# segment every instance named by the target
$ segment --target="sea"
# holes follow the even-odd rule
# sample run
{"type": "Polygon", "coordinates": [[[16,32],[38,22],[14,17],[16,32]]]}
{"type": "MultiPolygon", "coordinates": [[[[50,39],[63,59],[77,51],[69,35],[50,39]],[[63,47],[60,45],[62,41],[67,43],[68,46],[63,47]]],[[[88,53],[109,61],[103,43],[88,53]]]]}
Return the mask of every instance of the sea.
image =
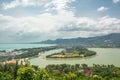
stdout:
{"type": "Polygon", "coordinates": [[[51,46],[55,46],[57,44],[0,44],[0,50],[11,50],[18,49],[29,48],[33,48],[44,47],[51,46]]]}

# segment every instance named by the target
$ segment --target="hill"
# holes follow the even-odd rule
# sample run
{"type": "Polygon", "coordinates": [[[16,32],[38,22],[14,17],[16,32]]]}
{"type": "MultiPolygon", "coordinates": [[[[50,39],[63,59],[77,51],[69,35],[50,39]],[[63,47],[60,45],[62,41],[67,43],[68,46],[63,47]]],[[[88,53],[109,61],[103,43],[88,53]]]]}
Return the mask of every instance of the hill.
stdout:
{"type": "Polygon", "coordinates": [[[79,38],[81,37],[77,38],[66,39],[62,39],[50,40],[39,42],[36,43],[52,44],[67,45],[80,45],[88,47],[120,47],[120,33],[113,33],[108,35],[102,36],[91,37],[85,38],[79,38]]]}

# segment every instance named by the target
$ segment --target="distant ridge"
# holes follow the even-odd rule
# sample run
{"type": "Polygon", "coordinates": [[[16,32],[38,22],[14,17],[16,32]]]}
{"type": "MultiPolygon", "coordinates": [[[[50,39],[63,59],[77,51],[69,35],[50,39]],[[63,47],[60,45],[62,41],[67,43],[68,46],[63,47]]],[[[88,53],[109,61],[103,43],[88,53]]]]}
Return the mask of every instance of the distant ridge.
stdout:
{"type": "Polygon", "coordinates": [[[69,44],[76,45],[80,45],[88,47],[120,47],[120,33],[113,33],[108,35],[103,36],[99,36],[86,38],[78,38],[64,39],[49,40],[48,40],[40,42],[35,42],[37,43],[48,44],[52,44],[67,45],[71,45],[69,44]]]}

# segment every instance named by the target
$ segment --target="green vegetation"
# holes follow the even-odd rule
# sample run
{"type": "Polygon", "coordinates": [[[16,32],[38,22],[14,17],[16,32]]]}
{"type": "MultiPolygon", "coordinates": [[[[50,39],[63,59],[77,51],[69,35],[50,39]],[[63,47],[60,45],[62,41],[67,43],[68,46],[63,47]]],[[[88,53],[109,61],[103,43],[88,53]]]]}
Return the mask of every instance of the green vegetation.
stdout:
{"type": "Polygon", "coordinates": [[[35,48],[24,49],[20,49],[23,51],[27,51],[22,54],[18,55],[15,56],[16,59],[25,58],[36,56],[39,56],[37,55],[41,52],[43,52],[51,50],[59,48],[54,46],[55,47],[50,46],[52,47],[47,47],[35,48]]]}
{"type": "MultiPolygon", "coordinates": [[[[96,54],[96,52],[92,51],[89,50],[81,46],[71,46],[73,47],[65,46],[50,46],[52,47],[48,47],[34,48],[22,49],[18,50],[16,49],[11,52],[10,53],[14,53],[15,52],[19,54],[8,55],[10,54],[8,53],[9,54],[3,55],[5,56],[0,55],[0,61],[3,62],[7,60],[10,60],[14,58],[15,59],[27,58],[39,56],[39,53],[43,53],[43,52],[56,49],[60,49],[61,48],[66,50],[64,51],[50,55],[46,56],[48,58],[56,58],[60,57],[69,58],[77,58],[91,56],[96,54]]],[[[5,52],[4,50],[3,52],[5,52]]]]}
{"type": "Polygon", "coordinates": [[[96,52],[92,51],[89,50],[83,47],[79,46],[74,46],[70,47],[67,47],[65,50],[58,53],[56,53],[46,56],[48,58],[80,58],[90,56],[92,56],[96,54],[96,52]]]}
{"type": "Polygon", "coordinates": [[[0,67],[0,80],[120,80],[120,67],[116,67],[113,65],[95,65],[95,64],[91,67],[85,64],[81,64],[80,66],[80,64],[72,65],[67,64],[53,65],[49,65],[44,68],[40,68],[37,66],[33,66],[27,65],[29,64],[22,66],[24,65],[18,65],[17,63],[15,64],[1,64],[0,67]]]}
{"type": "MultiPolygon", "coordinates": [[[[72,65],[66,64],[52,65],[48,65],[44,68],[40,68],[37,66],[27,64],[25,65],[18,65],[18,63],[14,64],[5,64],[1,63],[0,66],[0,80],[120,80],[120,67],[117,67],[113,65],[99,65],[93,64],[93,66],[89,66],[86,64],[81,64],[72,65]]],[[[71,47],[67,46],[63,46],[61,47],[51,47],[41,48],[25,49],[21,49],[22,52],[27,51],[23,54],[22,54],[14,56],[15,58],[25,58],[34,56],[38,55],[39,52],[42,52],[55,49],[61,48],[65,48],[65,50],[59,53],[51,54],[53,55],[49,55],[46,57],[50,57],[56,55],[61,55],[65,57],[66,58],[75,58],[91,56],[96,54],[96,52],[92,51],[89,50],[83,47],[79,46],[73,46],[71,47]]],[[[13,56],[8,57],[10,58],[5,58],[6,59],[11,59],[13,56]]],[[[4,59],[5,56],[0,58],[4,59]]],[[[16,49],[15,51],[17,51],[16,49]]]]}
{"type": "Polygon", "coordinates": [[[12,56],[0,56],[0,62],[3,62],[7,60],[11,60],[12,58],[12,56]]]}
{"type": "Polygon", "coordinates": [[[120,47],[120,33],[113,33],[108,35],[102,36],[91,37],[85,38],[81,38],[77,37],[79,38],[64,39],[49,40],[40,42],[37,43],[49,44],[53,44],[66,45],[79,45],[80,43],[81,46],[88,47],[103,47],[101,48],[106,47],[120,47]]]}
{"type": "MultiPolygon", "coordinates": [[[[34,48],[20,49],[18,50],[16,49],[11,52],[10,52],[7,54],[3,56],[4,55],[0,55],[0,62],[3,62],[7,60],[11,60],[12,58],[16,59],[27,58],[31,57],[38,56],[39,53],[51,50],[57,49],[61,48],[58,46],[49,46],[51,47],[46,47],[34,48]],[[14,53],[15,52],[19,54],[8,55],[11,53],[14,53]],[[21,52],[20,54],[18,53],[21,52]]],[[[7,53],[6,52],[6,51],[0,51],[1,52],[7,53]]]]}

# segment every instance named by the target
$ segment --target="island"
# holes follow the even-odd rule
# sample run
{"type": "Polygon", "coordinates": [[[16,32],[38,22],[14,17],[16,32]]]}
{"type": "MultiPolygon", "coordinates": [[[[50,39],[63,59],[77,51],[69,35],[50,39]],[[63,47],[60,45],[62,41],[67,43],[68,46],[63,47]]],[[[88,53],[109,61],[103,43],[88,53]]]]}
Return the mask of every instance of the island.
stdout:
{"type": "Polygon", "coordinates": [[[91,56],[96,55],[96,52],[89,50],[88,49],[81,46],[73,46],[71,47],[66,47],[65,50],[62,51],[58,53],[51,54],[46,56],[46,58],[79,58],[91,56]]]}

